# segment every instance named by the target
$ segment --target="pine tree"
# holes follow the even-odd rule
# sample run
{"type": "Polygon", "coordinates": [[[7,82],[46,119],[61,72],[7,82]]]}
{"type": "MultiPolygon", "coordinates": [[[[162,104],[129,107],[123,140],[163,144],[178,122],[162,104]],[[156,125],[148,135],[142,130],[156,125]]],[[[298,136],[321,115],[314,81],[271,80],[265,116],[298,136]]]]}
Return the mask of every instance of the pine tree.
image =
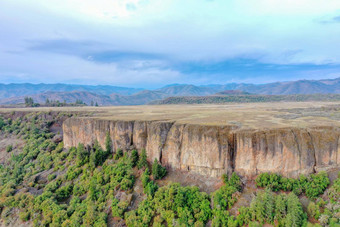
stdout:
{"type": "Polygon", "coordinates": [[[137,165],[138,169],[140,169],[144,167],[147,167],[147,158],[146,151],[144,148],[142,151],[137,165]]]}
{"type": "Polygon", "coordinates": [[[136,166],[138,162],[138,157],[139,159],[137,150],[133,149],[135,150],[132,150],[131,155],[131,159],[132,167],[135,167],[136,166]]]}
{"type": "Polygon", "coordinates": [[[161,179],[165,176],[167,171],[166,170],[165,168],[158,163],[157,159],[155,159],[153,164],[152,167],[152,174],[155,180],[160,179],[161,179]]]}
{"type": "Polygon", "coordinates": [[[81,166],[88,162],[89,154],[87,150],[85,148],[83,144],[79,143],[78,147],[77,148],[77,165],[80,166],[81,166]]]}
{"type": "Polygon", "coordinates": [[[123,150],[119,148],[119,150],[118,148],[114,156],[114,160],[117,160],[121,158],[122,156],[123,158],[123,150]]]}
{"type": "Polygon", "coordinates": [[[150,181],[150,173],[148,168],[147,167],[142,175],[141,179],[143,187],[144,188],[146,188],[147,185],[150,181]]]}

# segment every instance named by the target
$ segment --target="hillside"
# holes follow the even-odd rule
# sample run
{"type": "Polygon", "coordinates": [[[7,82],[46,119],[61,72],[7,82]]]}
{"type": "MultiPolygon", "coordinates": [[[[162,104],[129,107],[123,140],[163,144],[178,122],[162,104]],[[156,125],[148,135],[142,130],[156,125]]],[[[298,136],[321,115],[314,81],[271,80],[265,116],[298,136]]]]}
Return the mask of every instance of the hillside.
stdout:
{"type": "Polygon", "coordinates": [[[245,95],[241,94],[241,95],[236,94],[232,95],[228,95],[217,93],[216,95],[208,96],[200,96],[192,97],[194,96],[186,97],[171,97],[156,101],[148,103],[154,105],[177,104],[211,104],[234,103],[247,103],[268,102],[295,102],[318,101],[340,101],[340,94],[309,94],[303,95],[305,94],[291,95],[249,95],[245,94],[245,95]]]}
{"type": "MultiPolygon", "coordinates": [[[[183,226],[273,226],[279,224],[283,226],[339,226],[340,178],[338,153],[339,131],[334,127],[289,128],[240,131],[230,125],[225,127],[206,125],[194,110],[195,116],[201,119],[201,124],[186,124],[165,120],[142,121],[134,114],[134,121],[121,121],[97,118],[92,115],[96,108],[79,108],[63,109],[67,112],[59,112],[60,108],[37,108],[30,112],[24,109],[0,109],[0,147],[1,161],[0,176],[1,226],[172,226],[176,225],[183,226]]],[[[314,105],[310,103],[302,105],[308,111],[326,114],[330,111],[337,112],[340,110],[333,106],[320,106],[321,108],[306,108],[314,105]]],[[[109,109],[124,115],[126,111],[136,107],[109,107],[96,112],[104,117],[109,109]]],[[[230,115],[225,111],[235,111],[236,117],[240,118],[236,109],[243,107],[237,105],[232,109],[219,107],[221,116],[230,115]]],[[[288,105],[289,109],[279,111],[283,114],[302,113],[306,110],[293,108],[288,105]]],[[[208,109],[212,106],[202,106],[200,110],[208,109]]],[[[261,112],[261,108],[253,107],[254,111],[261,112]]],[[[310,122],[310,119],[302,117],[302,121],[310,122]]],[[[273,105],[267,104],[268,112],[273,105]]],[[[139,111],[148,111],[142,106],[139,111]]],[[[160,112],[155,109],[150,112],[156,113],[160,112]]],[[[253,115],[260,118],[260,114],[253,115]]]]}
{"type": "Polygon", "coordinates": [[[159,91],[157,91],[145,90],[129,96],[125,96],[119,95],[114,94],[109,97],[111,97],[111,101],[116,105],[141,105],[146,104],[152,101],[156,100],[160,100],[164,98],[171,96],[159,91]]]}
{"type": "Polygon", "coordinates": [[[169,85],[171,86],[166,86],[160,89],[155,90],[162,93],[163,93],[169,96],[201,96],[210,95],[221,89],[219,88],[212,88],[199,86],[189,85],[169,85]]]}
{"type": "Polygon", "coordinates": [[[81,91],[85,91],[105,95],[109,95],[113,93],[116,93],[124,95],[130,95],[139,91],[143,89],[128,88],[115,86],[103,85],[94,86],[90,85],[83,85],[61,84],[36,84],[24,83],[22,84],[0,84],[0,99],[15,97],[24,96],[30,96],[41,93],[52,92],[64,92],[81,91]]]}
{"type": "MultiPolygon", "coordinates": [[[[96,102],[100,105],[111,105],[113,104],[111,99],[109,96],[83,91],[74,91],[70,92],[46,92],[33,95],[29,96],[33,98],[34,102],[38,103],[43,104],[45,103],[47,99],[52,100],[69,103],[75,103],[77,99],[78,100],[81,100],[88,105],[92,104],[91,103],[91,102],[96,103],[96,102]]],[[[24,98],[27,96],[20,96],[18,97],[14,97],[0,100],[0,104],[17,104],[24,103],[24,98]]]]}
{"type": "Polygon", "coordinates": [[[215,96],[222,96],[237,95],[250,95],[250,93],[239,90],[227,90],[219,92],[215,94],[213,95],[215,96]]]}
{"type": "Polygon", "coordinates": [[[239,98],[240,102],[249,102],[258,100],[269,101],[276,101],[323,100],[334,100],[336,96],[329,96],[328,99],[325,95],[317,98],[317,94],[336,94],[340,93],[340,78],[335,79],[313,80],[304,80],[285,82],[280,82],[265,84],[239,84],[235,83],[220,85],[221,84],[203,85],[199,86],[187,84],[171,84],[158,89],[150,90],[109,86],[70,85],[66,84],[0,84],[0,104],[14,104],[21,103],[25,96],[30,96],[38,103],[44,102],[46,98],[62,102],[65,100],[68,102],[77,99],[83,100],[85,103],[89,104],[93,101],[101,105],[141,105],[149,103],[157,103],[158,100],[167,99],[158,103],[208,103],[228,102],[228,100],[235,102],[236,98],[225,98],[225,102],[220,98],[213,98],[208,96],[232,95],[242,95],[255,94],[264,96],[253,97],[244,97],[239,98]],[[301,95],[308,95],[313,93],[313,96],[298,96],[301,95]],[[272,97],[263,95],[277,95],[272,97]],[[285,96],[287,95],[299,95],[297,96],[285,96]],[[180,97],[174,99],[169,97],[180,97]],[[198,98],[190,98],[192,97],[200,97],[198,98]]]}

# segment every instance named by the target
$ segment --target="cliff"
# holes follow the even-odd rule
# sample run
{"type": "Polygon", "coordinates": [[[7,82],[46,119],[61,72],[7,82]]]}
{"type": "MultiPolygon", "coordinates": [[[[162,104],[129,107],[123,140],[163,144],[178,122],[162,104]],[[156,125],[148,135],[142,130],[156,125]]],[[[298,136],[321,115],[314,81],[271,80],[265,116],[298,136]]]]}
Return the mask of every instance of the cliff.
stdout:
{"type": "Polygon", "coordinates": [[[125,150],[135,148],[139,150],[146,149],[149,161],[156,159],[169,168],[178,170],[189,171],[213,177],[218,177],[225,173],[229,174],[234,171],[243,176],[251,178],[262,172],[276,172],[288,177],[296,177],[300,174],[308,174],[317,171],[340,167],[340,128],[328,126],[322,127],[259,129],[241,129],[236,126],[227,125],[219,126],[200,125],[179,123],[175,121],[155,121],[107,120],[91,118],[69,118],[63,124],[63,130],[64,144],[66,148],[76,146],[80,143],[91,146],[96,139],[104,148],[106,134],[108,131],[112,140],[114,150],[120,148],[125,150]]]}

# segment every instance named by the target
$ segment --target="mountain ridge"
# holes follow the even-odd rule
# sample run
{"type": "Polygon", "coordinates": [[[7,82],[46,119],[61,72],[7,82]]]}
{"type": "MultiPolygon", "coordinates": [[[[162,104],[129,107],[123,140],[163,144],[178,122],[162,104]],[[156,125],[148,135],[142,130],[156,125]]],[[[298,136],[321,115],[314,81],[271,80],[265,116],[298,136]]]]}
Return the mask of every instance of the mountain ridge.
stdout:
{"type": "Polygon", "coordinates": [[[336,94],[340,93],[340,77],[333,79],[309,80],[286,81],[284,82],[276,82],[264,84],[253,84],[239,83],[198,85],[186,84],[170,84],[157,89],[148,90],[140,88],[133,88],[105,85],[90,85],[54,84],[43,84],[45,83],[35,84],[26,83],[20,84],[16,83],[8,84],[0,84],[0,104],[14,104],[23,103],[24,97],[29,96],[36,100],[37,103],[45,102],[46,99],[71,102],[78,98],[86,103],[96,102],[101,105],[141,105],[173,97],[202,97],[214,95],[228,90],[240,92],[231,92],[242,94],[242,92],[256,95],[297,95],[320,94],[336,94]]]}

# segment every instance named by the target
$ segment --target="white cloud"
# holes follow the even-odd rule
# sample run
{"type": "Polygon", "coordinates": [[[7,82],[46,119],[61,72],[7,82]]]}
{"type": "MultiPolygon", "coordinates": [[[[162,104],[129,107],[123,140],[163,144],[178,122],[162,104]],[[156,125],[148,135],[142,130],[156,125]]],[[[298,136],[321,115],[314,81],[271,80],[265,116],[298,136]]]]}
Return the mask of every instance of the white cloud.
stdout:
{"type": "MultiPolygon", "coordinates": [[[[2,0],[0,7],[0,80],[5,74],[31,77],[38,80],[46,75],[62,80],[77,78],[88,80],[102,78],[102,82],[108,81],[122,84],[129,77],[127,82],[133,84],[152,81],[156,83],[167,80],[176,82],[182,75],[175,69],[171,69],[165,59],[134,59],[115,61],[109,64],[96,64],[95,54],[107,51],[145,53],[164,56],[170,61],[178,63],[191,61],[198,62],[217,62],[239,57],[252,58],[264,63],[287,64],[300,64],[304,63],[317,64],[340,64],[340,52],[338,46],[340,34],[339,23],[326,24],[318,23],[318,18],[335,17],[340,11],[340,0],[334,0],[216,0],[212,1],[202,0],[102,0],[93,1],[87,0],[37,0],[33,2],[22,0],[2,0]],[[72,46],[68,52],[43,50],[31,50],[35,43],[52,40],[69,40],[75,43],[89,41],[99,44],[91,47],[86,46],[76,50],[72,46]],[[21,54],[11,54],[7,52],[17,53],[21,54]]],[[[200,80],[210,80],[206,78],[196,78],[200,80]]]]}

